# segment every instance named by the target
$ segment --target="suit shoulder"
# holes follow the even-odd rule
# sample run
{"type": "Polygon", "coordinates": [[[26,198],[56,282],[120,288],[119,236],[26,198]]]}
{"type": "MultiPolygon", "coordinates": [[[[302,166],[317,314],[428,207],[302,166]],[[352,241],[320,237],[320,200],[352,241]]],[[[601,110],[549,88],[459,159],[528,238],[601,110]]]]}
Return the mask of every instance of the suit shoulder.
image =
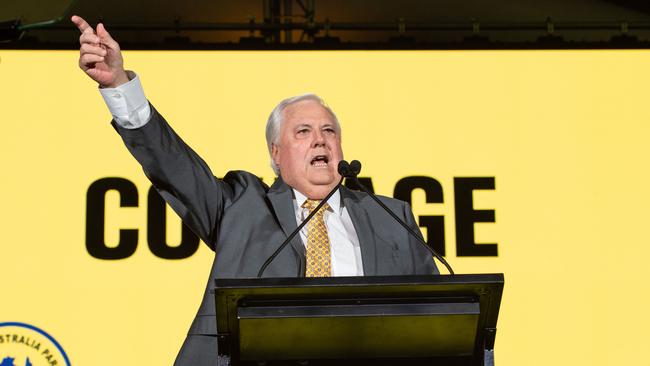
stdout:
{"type": "Polygon", "coordinates": [[[269,190],[269,186],[259,177],[249,172],[241,170],[234,170],[226,173],[222,180],[227,184],[236,189],[238,188],[243,189],[253,189],[262,191],[266,192],[269,190]]]}
{"type": "Polygon", "coordinates": [[[394,210],[402,210],[409,205],[408,204],[408,203],[404,201],[390,197],[378,195],[378,198],[387,206],[394,210]]]}

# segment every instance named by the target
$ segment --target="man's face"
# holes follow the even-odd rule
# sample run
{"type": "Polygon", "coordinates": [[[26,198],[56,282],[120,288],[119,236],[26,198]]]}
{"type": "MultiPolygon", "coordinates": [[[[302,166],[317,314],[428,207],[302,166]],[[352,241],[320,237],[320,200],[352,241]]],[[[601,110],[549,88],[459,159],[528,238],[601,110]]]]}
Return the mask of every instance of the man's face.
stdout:
{"type": "Polygon", "coordinates": [[[283,110],[283,119],[278,143],[272,145],[272,156],[275,163],[279,168],[281,177],[286,183],[312,199],[323,199],[337,183],[341,176],[337,173],[338,162],[343,159],[340,134],[330,113],[317,102],[309,99],[292,104],[283,110]]]}

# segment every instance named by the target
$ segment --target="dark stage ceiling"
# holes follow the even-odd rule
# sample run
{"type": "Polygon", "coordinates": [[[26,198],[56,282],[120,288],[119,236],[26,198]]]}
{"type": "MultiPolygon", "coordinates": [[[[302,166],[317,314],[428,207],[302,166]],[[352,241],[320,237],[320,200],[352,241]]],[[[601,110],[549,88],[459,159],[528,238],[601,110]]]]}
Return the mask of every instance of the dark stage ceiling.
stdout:
{"type": "Polygon", "coordinates": [[[144,1],[122,0],[103,1],[89,0],[66,1],[56,0],[3,0],[0,9],[0,48],[22,48],[55,49],[77,48],[77,33],[69,19],[72,14],[80,15],[93,24],[102,21],[124,48],[136,49],[431,49],[642,48],[650,46],[650,2],[623,0],[482,1],[476,0],[442,1],[405,0],[397,1],[339,0],[232,0],[144,1]]]}

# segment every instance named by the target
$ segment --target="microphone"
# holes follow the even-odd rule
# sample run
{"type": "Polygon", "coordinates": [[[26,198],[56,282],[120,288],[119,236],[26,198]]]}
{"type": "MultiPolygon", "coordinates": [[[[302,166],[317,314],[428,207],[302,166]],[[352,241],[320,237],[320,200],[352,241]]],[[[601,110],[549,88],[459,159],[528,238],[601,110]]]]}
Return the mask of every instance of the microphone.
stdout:
{"type": "MultiPolygon", "coordinates": [[[[341,185],[345,176],[342,172],[348,173],[350,166],[345,160],[341,160],[338,165],[338,171],[341,176],[341,178],[337,184],[328,194],[316,207],[301,223],[263,264],[260,268],[258,272],[257,278],[261,278],[266,269],[277,256],[311,219],[337,190],[341,185]]],[[[301,268],[299,268],[298,277],[302,274],[302,257],[300,257],[301,263],[301,268]]]]}
{"type": "Polygon", "coordinates": [[[350,169],[350,165],[347,161],[343,160],[341,160],[338,165],[338,172],[342,177],[347,178],[354,176],[350,169]]]}
{"type": "Polygon", "coordinates": [[[353,160],[350,164],[350,170],[352,174],[352,178],[355,179],[360,172],[361,170],[361,163],[357,160],[353,160]]]}
{"type": "Polygon", "coordinates": [[[347,178],[356,179],[356,176],[360,173],[361,166],[360,161],[354,160],[350,163],[344,160],[340,160],[338,167],[338,172],[342,177],[347,178]]]}
{"type": "Polygon", "coordinates": [[[357,176],[360,172],[361,168],[361,164],[358,160],[354,160],[348,164],[345,161],[345,165],[343,168],[343,173],[341,173],[341,164],[339,164],[339,172],[342,176],[354,180],[361,189],[361,190],[367,194],[387,212],[415,238],[416,238],[419,243],[430,252],[432,256],[436,258],[446,267],[450,274],[454,275],[454,272],[445,259],[432,248],[401,219],[396,215],[360,182],[357,176]]]}

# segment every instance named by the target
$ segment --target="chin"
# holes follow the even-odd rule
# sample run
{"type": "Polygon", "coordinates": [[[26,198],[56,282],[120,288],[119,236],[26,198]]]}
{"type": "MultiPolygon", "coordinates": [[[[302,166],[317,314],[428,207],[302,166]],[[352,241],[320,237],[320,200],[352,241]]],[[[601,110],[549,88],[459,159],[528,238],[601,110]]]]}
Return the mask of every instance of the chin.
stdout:
{"type": "Polygon", "coordinates": [[[313,174],[309,180],[312,184],[319,185],[326,185],[335,184],[336,182],[336,176],[330,172],[320,172],[322,173],[317,173],[313,174]]]}

